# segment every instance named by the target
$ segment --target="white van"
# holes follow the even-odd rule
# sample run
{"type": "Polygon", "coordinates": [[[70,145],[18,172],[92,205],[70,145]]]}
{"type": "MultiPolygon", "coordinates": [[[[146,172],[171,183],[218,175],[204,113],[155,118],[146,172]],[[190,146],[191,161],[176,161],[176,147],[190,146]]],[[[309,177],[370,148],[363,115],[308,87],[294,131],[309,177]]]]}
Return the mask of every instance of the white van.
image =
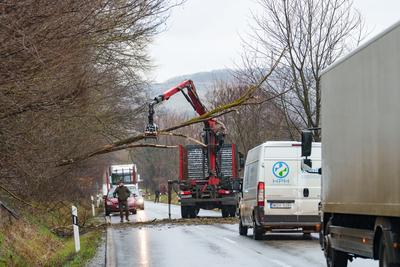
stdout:
{"type": "MultiPolygon", "coordinates": [[[[300,229],[305,233],[318,232],[320,227],[320,219],[318,208],[320,201],[321,179],[321,175],[315,171],[315,173],[303,172],[301,169],[302,160],[301,155],[301,143],[288,141],[268,141],[250,150],[247,155],[245,166],[242,195],[239,205],[239,215],[240,219],[239,228],[240,235],[247,235],[248,228],[253,228],[253,238],[257,240],[262,238],[264,233],[273,229],[300,229]]],[[[313,143],[311,159],[314,171],[321,167],[321,143],[313,143]]]]}

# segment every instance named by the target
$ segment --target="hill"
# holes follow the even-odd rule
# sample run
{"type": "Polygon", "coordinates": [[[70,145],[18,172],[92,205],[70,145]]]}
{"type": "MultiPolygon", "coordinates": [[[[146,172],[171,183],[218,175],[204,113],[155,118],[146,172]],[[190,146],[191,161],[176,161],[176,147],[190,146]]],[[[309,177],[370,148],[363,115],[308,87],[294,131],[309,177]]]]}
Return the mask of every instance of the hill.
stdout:
{"type": "MultiPolygon", "coordinates": [[[[232,79],[231,72],[232,74],[232,70],[228,69],[220,69],[206,72],[201,72],[189,74],[173,77],[165,81],[166,82],[152,84],[151,89],[153,95],[158,95],[175,86],[185,80],[191,79],[194,83],[197,91],[201,99],[205,105],[208,105],[206,95],[213,90],[213,86],[216,82],[221,81],[228,81],[232,79]]],[[[167,102],[162,104],[162,106],[168,109],[181,112],[192,112],[193,110],[190,106],[185,99],[182,94],[178,94],[172,100],[172,98],[167,102]]]]}

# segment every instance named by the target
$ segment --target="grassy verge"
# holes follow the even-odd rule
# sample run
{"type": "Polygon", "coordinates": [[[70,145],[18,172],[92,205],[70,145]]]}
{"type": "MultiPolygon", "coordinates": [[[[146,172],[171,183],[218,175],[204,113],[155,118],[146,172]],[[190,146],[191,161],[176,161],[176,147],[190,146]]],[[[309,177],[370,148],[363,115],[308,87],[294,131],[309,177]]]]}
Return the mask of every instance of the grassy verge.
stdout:
{"type": "MultiPolygon", "coordinates": [[[[171,204],[179,205],[181,203],[178,201],[178,197],[176,193],[174,192],[172,192],[171,199],[171,204]]],[[[168,203],[168,196],[166,195],[161,195],[160,198],[160,203],[168,203]]],[[[148,196],[147,195],[145,199],[149,201],[154,201],[156,195],[152,194],[148,196]]]]}
{"type": "MultiPolygon", "coordinates": [[[[73,237],[60,237],[51,231],[49,225],[43,224],[43,219],[31,214],[28,216],[24,216],[18,220],[14,220],[12,224],[4,226],[0,230],[0,267],[5,266],[84,266],[95,254],[102,238],[102,229],[93,230],[81,235],[80,241],[81,243],[81,249],[79,253],[75,253],[75,249],[73,237]]],[[[96,218],[87,219],[87,225],[97,224],[96,218]]],[[[73,228],[70,224],[67,228],[73,228]]]]}
{"type": "Polygon", "coordinates": [[[93,231],[80,236],[80,242],[81,250],[77,253],[75,253],[75,247],[73,238],[68,238],[65,242],[63,248],[56,252],[53,256],[48,265],[49,266],[56,266],[75,267],[84,266],[89,260],[93,258],[96,253],[99,244],[101,240],[102,235],[102,231],[93,231]]]}

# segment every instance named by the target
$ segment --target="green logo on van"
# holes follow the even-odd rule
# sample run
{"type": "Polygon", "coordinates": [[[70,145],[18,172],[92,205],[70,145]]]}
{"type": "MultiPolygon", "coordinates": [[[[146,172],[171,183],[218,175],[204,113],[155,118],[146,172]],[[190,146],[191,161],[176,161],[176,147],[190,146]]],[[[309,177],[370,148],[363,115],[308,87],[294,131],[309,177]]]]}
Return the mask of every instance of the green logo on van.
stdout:
{"type": "Polygon", "coordinates": [[[273,166],[272,171],[275,177],[282,179],[286,177],[289,173],[289,167],[287,163],[283,162],[276,162],[273,166]]]}

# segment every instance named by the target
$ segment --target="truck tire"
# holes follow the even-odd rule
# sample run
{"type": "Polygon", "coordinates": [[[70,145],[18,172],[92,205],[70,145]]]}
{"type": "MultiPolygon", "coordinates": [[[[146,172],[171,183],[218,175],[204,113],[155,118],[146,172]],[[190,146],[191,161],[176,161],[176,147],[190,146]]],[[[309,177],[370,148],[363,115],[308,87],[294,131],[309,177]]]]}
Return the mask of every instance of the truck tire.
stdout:
{"type": "Polygon", "coordinates": [[[324,235],[324,253],[326,258],[327,266],[328,267],[347,267],[348,263],[348,257],[347,253],[340,251],[339,251],[335,249],[330,246],[328,237],[329,233],[329,229],[331,224],[331,221],[329,221],[326,226],[326,235],[324,235]]]}
{"type": "Polygon", "coordinates": [[[252,236],[254,240],[262,240],[263,238],[263,233],[264,235],[263,229],[258,226],[254,220],[253,225],[253,236],[252,236]]]}
{"type": "Polygon", "coordinates": [[[229,207],[229,216],[231,217],[235,217],[236,215],[236,206],[233,206],[233,205],[229,207]]]}
{"type": "Polygon", "coordinates": [[[229,210],[227,206],[222,206],[221,211],[223,219],[224,218],[228,217],[229,215],[229,210]]]}
{"type": "Polygon", "coordinates": [[[388,248],[383,236],[382,234],[379,245],[379,267],[399,267],[400,265],[400,264],[397,264],[389,263],[388,248]]]}
{"type": "Polygon", "coordinates": [[[181,206],[181,217],[184,218],[189,218],[188,209],[186,208],[189,208],[185,206],[181,206]]]}
{"type": "Polygon", "coordinates": [[[239,219],[239,234],[242,236],[247,236],[248,232],[248,228],[247,226],[243,226],[241,219],[239,219]]]}
{"type": "Polygon", "coordinates": [[[348,262],[348,258],[347,253],[330,248],[328,253],[328,256],[326,256],[327,266],[330,267],[347,267],[348,262]]]}
{"type": "Polygon", "coordinates": [[[190,219],[191,218],[196,218],[197,216],[196,207],[188,207],[188,211],[190,219]]]}

